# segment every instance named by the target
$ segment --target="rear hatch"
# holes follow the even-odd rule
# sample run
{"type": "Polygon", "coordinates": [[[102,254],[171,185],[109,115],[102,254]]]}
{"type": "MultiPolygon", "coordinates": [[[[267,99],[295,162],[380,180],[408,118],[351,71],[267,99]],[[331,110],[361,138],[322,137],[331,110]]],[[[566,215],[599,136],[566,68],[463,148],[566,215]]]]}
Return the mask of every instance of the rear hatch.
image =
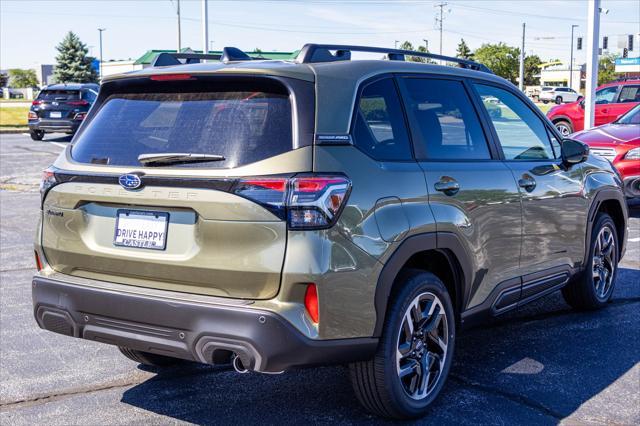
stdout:
{"type": "Polygon", "coordinates": [[[179,74],[118,80],[104,84],[97,100],[71,146],[46,174],[44,183],[42,247],[47,261],[54,270],[66,274],[139,286],[201,294],[240,298],[262,299],[274,297],[278,291],[286,247],[287,225],[283,207],[288,177],[312,170],[313,104],[313,82],[283,78],[227,76],[194,76],[179,74]]]}
{"type": "Polygon", "coordinates": [[[40,92],[33,104],[33,110],[39,119],[46,121],[71,120],[75,119],[77,114],[83,111],[85,112],[90,104],[87,99],[82,99],[81,90],[51,89],[45,89],[40,92]]]}

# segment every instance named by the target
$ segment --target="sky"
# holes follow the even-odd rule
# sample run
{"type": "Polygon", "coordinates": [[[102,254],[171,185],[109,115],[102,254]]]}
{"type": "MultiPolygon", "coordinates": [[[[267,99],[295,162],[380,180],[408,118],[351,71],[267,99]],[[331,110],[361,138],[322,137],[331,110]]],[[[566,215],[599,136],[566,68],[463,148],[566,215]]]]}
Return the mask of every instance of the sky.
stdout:
{"type": "MultiPolygon", "coordinates": [[[[428,39],[430,52],[438,53],[440,48],[436,17],[439,12],[438,1],[422,0],[307,0],[257,1],[249,0],[219,1],[209,0],[209,26],[210,48],[218,50],[225,46],[234,46],[244,50],[293,51],[310,42],[371,45],[391,47],[406,40],[418,45],[428,39]]],[[[92,55],[98,56],[99,36],[98,28],[106,28],[103,34],[103,60],[136,59],[149,49],[175,49],[177,45],[176,0],[69,0],[0,0],[0,69],[15,68],[31,68],[43,63],[55,64],[55,47],[69,30],[74,31],[89,48],[92,55]]],[[[457,45],[462,37],[472,50],[486,43],[504,42],[513,46],[521,46],[522,24],[526,22],[525,53],[538,55],[544,60],[555,58],[567,61],[570,55],[571,25],[577,23],[576,37],[585,36],[587,25],[587,0],[507,0],[494,1],[472,0],[448,0],[444,8],[442,53],[453,56],[457,45]]],[[[609,43],[615,47],[619,36],[640,33],[640,2],[636,0],[602,0],[602,7],[610,11],[601,15],[601,35],[609,36],[609,43]]],[[[201,0],[181,0],[182,30],[182,47],[202,49],[201,22],[201,0]]],[[[583,63],[586,54],[582,51],[575,53],[576,63],[583,63]]],[[[640,46],[636,46],[634,56],[638,56],[640,46]]]]}

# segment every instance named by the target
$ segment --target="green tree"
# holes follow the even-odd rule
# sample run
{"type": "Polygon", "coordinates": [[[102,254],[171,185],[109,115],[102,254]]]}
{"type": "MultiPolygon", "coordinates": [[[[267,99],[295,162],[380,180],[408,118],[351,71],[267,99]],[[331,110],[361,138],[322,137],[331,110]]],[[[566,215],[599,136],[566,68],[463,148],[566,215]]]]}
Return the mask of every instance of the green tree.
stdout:
{"type": "Polygon", "coordinates": [[[501,42],[497,44],[484,44],[474,52],[474,60],[483,64],[492,70],[495,74],[504,78],[515,84],[519,73],[519,55],[520,51],[518,48],[509,46],[501,42]]]}
{"type": "Polygon", "coordinates": [[[31,69],[24,70],[22,69],[10,69],[8,72],[9,83],[9,87],[14,88],[33,88],[38,86],[38,82],[35,70],[31,69]]]}
{"type": "MultiPolygon", "coordinates": [[[[423,53],[429,53],[426,47],[420,44],[416,50],[410,41],[405,41],[398,47],[402,50],[406,50],[415,51],[423,53]]],[[[430,59],[422,57],[411,56],[407,56],[406,60],[411,62],[430,63],[436,63],[430,59]]]]}
{"type": "Polygon", "coordinates": [[[463,38],[461,38],[461,40],[457,47],[456,56],[456,57],[469,60],[473,59],[474,55],[471,50],[468,46],[463,38]]]}
{"type": "Polygon", "coordinates": [[[57,62],[54,74],[56,81],[61,83],[72,82],[82,83],[91,82],[98,82],[98,77],[96,72],[92,65],[92,58],[87,56],[88,48],[81,41],[77,35],[70,31],[56,48],[59,53],[56,57],[57,62]]]}
{"type": "Polygon", "coordinates": [[[599,60],[598,81],[598,86],[616,80],[617,77],[615,73],[615,62],[616,56],[612,54],[606,54],[601,56],[599,60]]]}
{"type": "Polygon", "coordinates": [[[524,86],[535,86],[539,85],[540,81],[540,66],[542,63],[542,61],[538,55],[525,56],[524,71],[524,86]]]}
{"type": "Polygon", "coordinates": [[[7,86],[8,82],[8,75],[5,73],[0,73],[0,88],[3,88],[7,86]]]}

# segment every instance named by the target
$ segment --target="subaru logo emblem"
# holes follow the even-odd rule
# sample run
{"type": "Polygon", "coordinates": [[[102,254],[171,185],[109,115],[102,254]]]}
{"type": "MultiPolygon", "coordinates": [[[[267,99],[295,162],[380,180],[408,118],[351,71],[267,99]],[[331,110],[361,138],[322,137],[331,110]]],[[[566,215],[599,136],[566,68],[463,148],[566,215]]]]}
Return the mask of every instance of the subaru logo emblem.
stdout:
{"type": "Polygon", "coordinates": [[[124,188],[128,190],[132,190],[140,188],[142,184],[140,177],[134,174],[126,174],[119,177],[119,184],[124,188]]]}

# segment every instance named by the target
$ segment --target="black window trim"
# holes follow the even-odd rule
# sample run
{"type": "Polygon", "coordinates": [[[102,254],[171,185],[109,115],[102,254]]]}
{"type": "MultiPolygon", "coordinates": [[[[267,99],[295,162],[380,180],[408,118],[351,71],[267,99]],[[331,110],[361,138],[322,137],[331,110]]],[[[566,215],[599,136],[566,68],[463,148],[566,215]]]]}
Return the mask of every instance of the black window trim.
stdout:
{"type": "Polygon", "coordinates": [[[418,141],[421,143],[414,143],[414,148],[416,161],[423,162],[449,162],[472,163],[492,161],[500,160],[500,153],[495,145],[492,134],[475,98],[470,91],[469,85],[465,77],[431,73],[396,73],[396,77],[406,115],[409,122],[409,131],[412,141],[418,141]],[[462,83],[464,89],[476,114],[484,136],[491,159],[429,159],[425,149],[426,145],[417,129],[417,120],[409,108],[407,104],[409,96],[407,89],[402,80],[409,78],[447,80],[456,81],[462,83]]]}
{"type": "Polygon", "coordinates": [[[352,142],[352,146],[365,155],[374,161],[382,163],[416,163],[416,156],[415,145],[413,141],[410,124],[408,120],[407,113],[399,86],[394,73],[381,73],[366,79],[360,82],[356,91],[356,95],[353,109],[351,113],[351,120],[349,132],[352,142]],[[410,148],[411,158],[404,160],[394,160],[376,159],[359,147],[355,135],[355,129],[361,96],[366,87],[377,82],[386,79],[390,79],[394,85],[396,93],[400,102],[402,116],[410,148]]]}
{"type": "MultiPolygon", "coordinates": [[[[512,94],[518,98],[541,120],[547,131],[554,135],[561,145],[563,139],[556,128],[542,112],[533,104],[533,108],[530,100],[525,95],[515,88],[503,84],[499,84],[485,80],[472,78],[474,79],[470,79],[470,85],[477,103],[482,103],[481,98],[475,87],[476,84],[486,85],[498,88],[506,91],[512,94]]],[[[507,159],[504,154],[497,132],[489,115],[486,108],[482,107],[483,113],[491,130],[492,136],[499,151],[500,159],[505,162],[523,163],[526,162],[537,162],[541,163],[545,162],[558,164],[562,163],[561,153],[556,153],[549,137],[549,145],[556,158],[552,159],[526,159],[522,160],[512,159],[507,159]]]]}

